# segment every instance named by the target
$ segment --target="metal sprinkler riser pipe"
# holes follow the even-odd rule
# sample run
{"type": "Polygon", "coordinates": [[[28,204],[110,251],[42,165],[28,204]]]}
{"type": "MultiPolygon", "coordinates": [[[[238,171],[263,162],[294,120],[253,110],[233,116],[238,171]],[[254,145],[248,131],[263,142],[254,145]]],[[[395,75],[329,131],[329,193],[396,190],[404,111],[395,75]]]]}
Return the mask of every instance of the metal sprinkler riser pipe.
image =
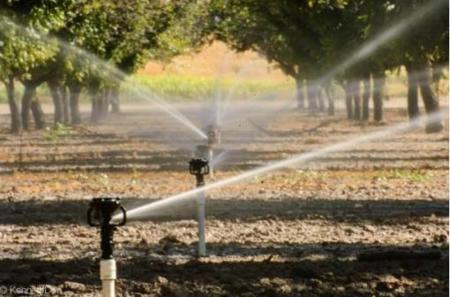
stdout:
{"type": "MultiPolygon", "coordinates": [[[[198,231],[199,238],[198,245],[198,256],[201,257],[206,256],[206,247],[205,224],[205,197],[203,192],[199,193],[199,197],[197,199],[197,209],[198,231]]],[[[209,170],[208,161],[204,159],[200,158],[193,158],[189,163],[189,172],[196,177],[196,186],[201,187],[205,185],[204,179],[204,175],[209,174],[209,170]]]]}
{"type": "Polygon", "coordinates": [[[220,128],[214,125],[209,125],[207,128],[207,141],[208,147],[212,147],[211,148],[215,145],[220,144],[221,139],[220,138],[220,128]]]}

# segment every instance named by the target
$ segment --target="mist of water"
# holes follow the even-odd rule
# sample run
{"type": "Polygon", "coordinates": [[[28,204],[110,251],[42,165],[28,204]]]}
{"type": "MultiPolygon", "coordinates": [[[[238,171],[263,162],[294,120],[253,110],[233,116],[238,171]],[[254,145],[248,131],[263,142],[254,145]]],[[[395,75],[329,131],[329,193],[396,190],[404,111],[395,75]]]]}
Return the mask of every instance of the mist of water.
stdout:
{"type": "MultiPolygon", "coordinates": [[[[175,207],[179,203],[196,197],[199,193],[233,184],[280,169],[321,158],[331,153],[344,150],[366,142],[377,141],[396,134],[403,133],[415,129],[419,126],[424,118],[420,117],[411,122],[405,122],[387,127],[383,129],[363,135],[359,135],[348,140],[331,145],[325,147],[311,152],[299,154],[284,160],[278,161],[243,173],[232,177],[209,184],[199,188],[182,193],[145,205],[132,209],[127,212],[127,216],[130,220],[143,219],[157,215],[165,208],[175,207]]],[[[431,114],[427,118],[427,123],[439,121],[444,117],[448,118],[447,112],[440,112],[431,114]]],[[[116,220],[120,219],[121,215],[117,215],[112,219],[116,220]]]]}
{"type": "Polygon", "coordinates": [[[126,81],[126,83],[130,84],[133,92],[139,97],[154,104],[159,108],[181,123],[192,131],[198,136],[202,139],[207,139],[207,135],[190,120],[180,112],[174,107],[152,92],[147,89],[143,88],[139,86],[133,81],[126,81]]]}
{"type": "Polygon", "coordinates": [[[226,67],[230,64],[231,53],[227,53],[222,60],[219,69],[219,76],[216,78],[215,91],[212,109],[212,117],[205,126],[212,125],[216,126],[220,125],[220,121],[221,117],[223,96],[224,82],[224,75],[226,71],[226,67]]]}
{"type": "Polygon", "coordinates": [[[244,79],[248,74],[251,69],[255,66],[255,62],[254,61],[250,61],[243,67],[239,70],[236,80],[235,79],[233,83],[229,89],[226,95],[222,100],[221,105],[220,103],[221,109],[221,111],[218,118],[216,119],[218,125],[221,125],[224,117],[226,116],[226,110],[229,104],[231,99],[235,94],[238,88],[242,83],[244,79]]]}

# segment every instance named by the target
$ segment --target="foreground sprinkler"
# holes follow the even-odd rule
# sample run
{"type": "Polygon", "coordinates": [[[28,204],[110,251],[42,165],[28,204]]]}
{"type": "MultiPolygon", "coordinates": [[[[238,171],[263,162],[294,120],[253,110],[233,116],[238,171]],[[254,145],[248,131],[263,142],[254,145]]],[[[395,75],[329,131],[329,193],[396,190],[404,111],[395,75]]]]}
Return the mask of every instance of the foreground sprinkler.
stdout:
{"type": "MultiPolygon", "coordinates": [[[[206,256],[206,250],[205,227],[205,196],[204,192],[200,192],[197,201],[197,209],[198,231],[199,235],[198,250],[198,256],[202,257],[206,256]]],[[[209,169],[208,161],[202,158],[193,158],[189,163],[189,172],[196,177],[196,186],[201,187],[205,185],[204,178],[205,175],[209,174],[210,170],[209,169]]]]}
{"type": "Polygon", "coordinates": [[[113,235],[116,227],[125,225],[126,221],[126,212],[125,207],[121,206],[119,198],[94,198],[90,203],[90,207],[87,213],[87,219],[90,226],[100,227],[101,241],[101,250],[102,252],[100,264],[100,277],[102,281],[102,297],[115,297],[116,262],[113,257],[113,235]],[[122,221],[118,223],[112,223],[111,219],[112,219],[113,214],[119,210],[122,214],[122,221]]]}

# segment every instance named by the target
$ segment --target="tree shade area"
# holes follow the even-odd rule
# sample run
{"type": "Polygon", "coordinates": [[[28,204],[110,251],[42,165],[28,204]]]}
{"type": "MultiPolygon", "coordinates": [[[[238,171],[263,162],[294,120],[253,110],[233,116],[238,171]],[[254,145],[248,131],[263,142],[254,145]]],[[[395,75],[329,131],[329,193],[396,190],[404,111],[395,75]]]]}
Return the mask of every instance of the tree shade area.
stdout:
{"type": "Polygon", "coordinates": [[[0,296],[122,296],[187,297],[214,296],[270,297],[381,296],[390,297],[449,296],[449,118],[449,2],[443,0],[0,0],[0,296]]]}

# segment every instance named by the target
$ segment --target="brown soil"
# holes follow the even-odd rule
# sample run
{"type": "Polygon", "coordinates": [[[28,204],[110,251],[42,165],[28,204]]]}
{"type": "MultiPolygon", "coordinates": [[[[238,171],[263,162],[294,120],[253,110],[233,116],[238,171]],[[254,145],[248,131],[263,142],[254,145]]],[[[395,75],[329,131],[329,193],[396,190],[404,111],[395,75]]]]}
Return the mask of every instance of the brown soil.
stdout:
{"type": "MultiPolygon", "coordinates": [[[[448,126],[443,133],[426,135],[421,129],[366,144],[324,157],[319,160],[209,192],[207,203],[207,258],[195,258],[197,237],[193,203],[188,202],[144,222],[132,222],[118,230],[115,237],[119,296],[448,296],[448,126]]],[[[99,242],[98,231],[85,223],[85,215],[90,198],[100,196],[121,197],[128,208],[191,189],[195,180],[185,170],[194,144],[186,132],[160,112],[140,108],[108,119],[98,127],[81,126],[64,135],[35,131],[13,136],[6,133],[8,118],[1,117],[0,152],[0,285],[41,289],[46,286],[50,296],[92,296],[101,289],[98,274],[99,242]]],[[[223,144],[219,149],[228,151],[229,158],[220,167],[214,179],[220,180],[261,164],[311,150],[384,127],[372,123],[364,124],[343,120],[343,113],[333,117],[322,115],[311,116],[290,109],[276,116],[255,117],[254,124],[238,122],[224,127],[223,144]]],[[[388,109],[385,120],[389,124],[405,120],[404,110],[388,109]]],[[[183,112],[195,118],[194,107],[179,105],[183,112]]],[[[247,117],[252,117],[251,110],[239,109],[247,117]]]]}

